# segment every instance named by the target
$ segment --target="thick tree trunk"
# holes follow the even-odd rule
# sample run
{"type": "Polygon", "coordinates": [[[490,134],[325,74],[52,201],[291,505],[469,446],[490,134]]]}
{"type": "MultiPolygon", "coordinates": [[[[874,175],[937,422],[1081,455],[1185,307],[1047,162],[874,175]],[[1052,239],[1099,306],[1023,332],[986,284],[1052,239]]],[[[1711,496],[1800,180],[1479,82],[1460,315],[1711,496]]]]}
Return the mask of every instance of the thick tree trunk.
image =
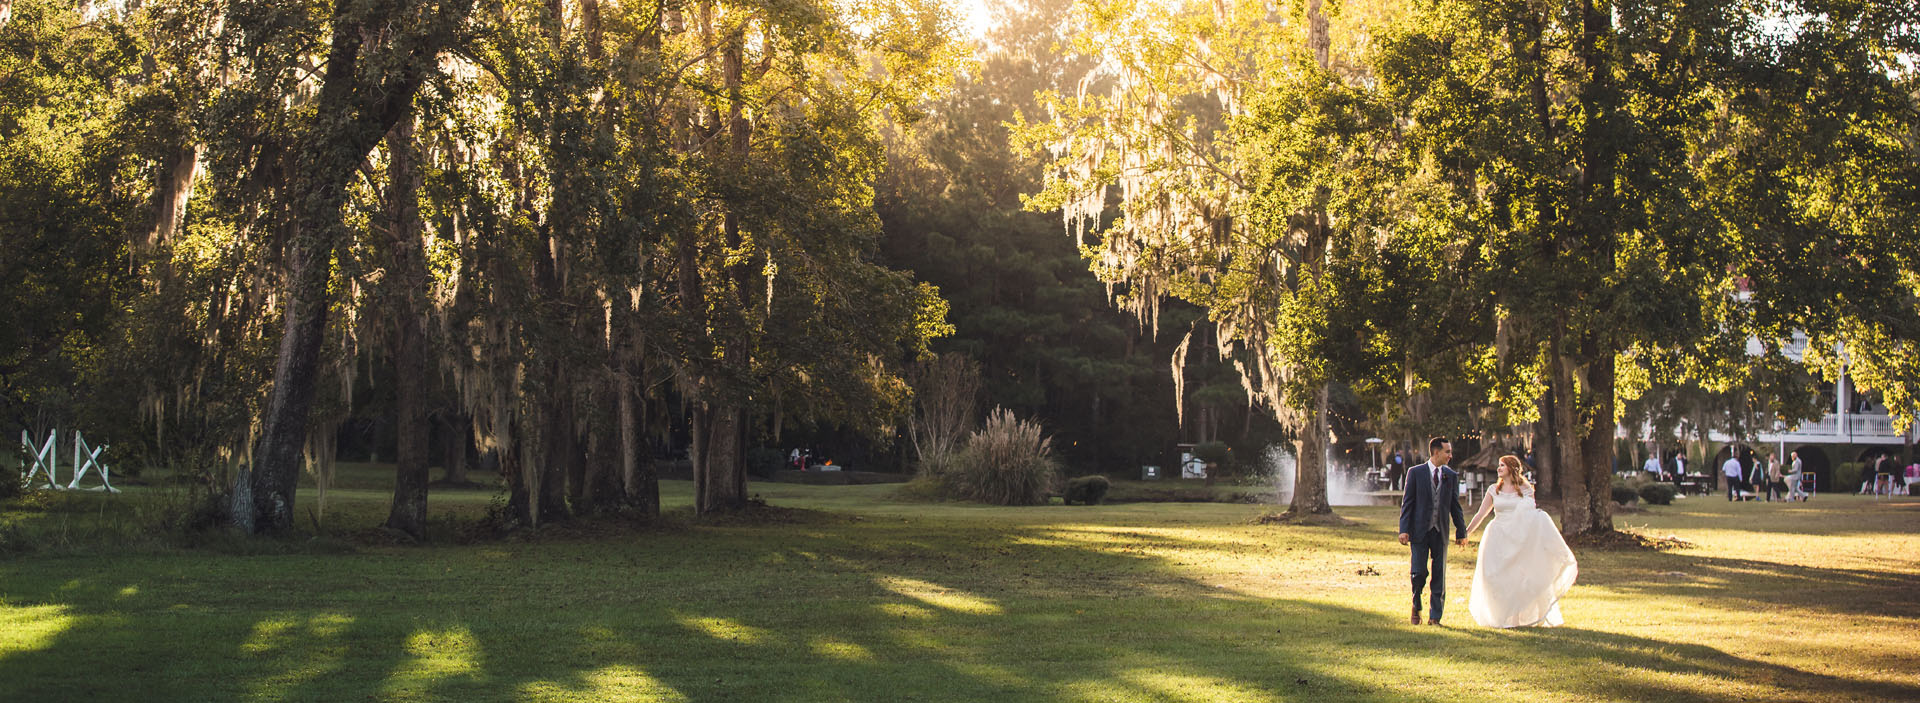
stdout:
{"type": "Polygon", "coordinates": [[[1327,490],[1328,435],[1329,427],[1327,412],[1330,394],[1329,387],[1323,385],[1315,391],[1307,417],[1307,422],[1296,441],[1297,453],[1296,480],[1288,513],[1293,516],[1328,515],[1332,513],[1327,490]]]}
{"type": "MultiPolygon", "coordinates": [[[[1561,451],[1560,416],[1568,407],[1560,403],[1561,376],[1556,356],[1550,363],[1546,388],[1539,401],[1539,420],[1534,423],[1534,456],[1539,499],[1556,502],[1562,498],[1561,477],[1565,474],[1561,451]]],[[[1547,78],[1550,68],[1545,61],[1547,16],[1537,14],[1529,17],[1526,26],[1528,31],[1529,93],[1535,126],[1540,130],[1540,144],[1553,144],[1558,137],[1553,115],[1553,107],[1547,87],[1547,78]]],[[[1558,218],[1555,191],[1543,185],[1536,187],[1535,204],[1539,221],[1551,223],[1558,218]]],[[[1550,237],[1543,239],[1541,257],[1543,262],[1552,262],[1558,259],[1557,239],[1550,237]]]]}
{"type": "Polygon", "coordinates": [[[1612,531],[1611,498],[1614,423],[1612,413],[1614,398],[1614,360],[1603,344],[1590,334],[1583,340],[1578,355],[1563,356],[1558,363],[1564,381],[1577,381],[1581,394],[1562,393],[1557,405],[1568,410],[1561,413],[1560,438],[1563,495],[1562,530],[1567,537],[1612,531]]]}
{"type": "Polygon", "coordinates": [[[390,263],[389,280],[395,302],[389,309],[393,340],[398,446],[394,497],[386,527],[406,533],[417,540],[424,537],[429,477],[428,441],[430,430],[427,414],[427,350],[424,332],[427,279],[417,197],[418,178],[413,159],[413,122],[410,116],[397,124],[387,138],[390,155],[389,227],[390,263]]]}
{"type": "Polygon", "coordinates": [[[237,495],[235,517],[241,529],[251,532],[277,532],[291,529],[298,474],[312,406],[320,346],[327,319],[326,285],[331,263],[324,251],[316,252],[311,245],[297,245],[291,257],[291,272],[284,326],[264,426],[245,499],[251,510],[241,510],[237,495]]]}
{"type": "Polygon", "coordinates": [[[442,420],[443,435],[443,483],[456,486],[470,483],[468,475],[475,454],[471,432],[471,417],[463,413],[451,413],[442,420]]]}
{"type": "Polygon", "coordinates": [[[1556,333],[1550,362],[1555,376],[1552,386],[1555,394],[1557,467],[1562,492],[1562,532],[1569,536],[1581,534],[1589,522],[1590,503],[1588,493],[1591,483],[1584,474],[1588,469],[1582,454],[1582,438],[1587,434],[1581,420],[1587,414],[1575,392],[1578,360],[1561,348],[1560,334],[1556,333]]]}
{"type": "Polygon", "coordinates": [[[591,395],[584,451],[583,486],[580,498],[574,505],[576,512],[587,511],[598,513],[616,509],[624,500],[624,486],[621,475],[614,470],[621,458],[623,439],[618,429],[619,415],[616,396],[621,392],[617,379],[611,378],[591,395]]]}
{"type": "Polygon", "coordinates": [[[500,444],[497,453],[500,476],[508,491],[508,497],[499,520],[500,526],[509,529],[534,525],[531,478],[527,458],[533,454],[531,444],[521,427],[520,421],[509,422],[509,427],[505,430],[508,440],[500,444]]]}
{"type": "MultiPolygon", "coordinates": [[[[1583,119],[1579,148],[1581,169],[1576,180],[1576,206],[1571,213],[1576,257],[1586,259],[1596,286],[1610,286],[1615,254],[1615,163],[1618,157],[1618,98],[1612,84],[1612,10],[1596,0],[1583,0],[1580,49],[1584,77],[1579,96],[1583,119]]],[[[1570,388],[1561,395],[1578,401],[1561,407],[1569,417],[1562,437],[1565,465],[1563,533],[1569,536],[1601,534],[1611,531],[1614,375],[1615,351],[1602,330],[1587,320],[1572,362],[1578,365],[1578,390],[1570,388]]]]}
{"type": "Polygon", "coordinates": [[[1591,414],[1587,419],[1588,425],[1581,441],[1588,500],[1587,521],[1580,531],[1589,534],[1604,534],[1614,530],[1611,517],[1614,441],[1616,426],[1612,413],[1615,391],[1614,355],[1601,343],[1590,338],[1585,351],[1591,360],[1588,375],[1591,414]]]}
{"type": "Polygon", "coordinates": [[[616,378],[616,399],[620,449],[621,482],[629,500],[639,493],[640,473],[640,444],[638,411],[632,379],[624,374],[616,378]]]}
{"type": "MultiPolygon", "coordinates": [[[[744,508],[746,501],[745,443],[748,426],[746,411],[737,400],[717,398],[730,389],[707,388],[704,413],[696,415],[696,421],[704,416],[703,449],[694,466],[696,481],[696,513],[701,515],[744,508]]],[[[728,104],[727,123],[727,157],[743,168],[750,148],[751,125],[745,117],[743,87],[744,28],[735,29],[721,57],[728,104]]],[[[745,260],[727,265],[723,285],[732,285],[732,297],[743,326],[753,303],[755,267],[745,260]]],[[[718,360],[724,367],[744,372],[752,366],[745,329],[735,329],[721,335],[718,360]]],[[[722,238],[729,250],[738,250],[744,243],[736,204],[729,203],[721,221],[722,238]]]]}
{"type": "MultiPolygon", "coordinates": [[[[649,457],[642,454],[645,441],[643,421],[645,410],[637,379],[641,371],[638,353],[640,347],[630,316],[622,315],[615,318],[617,339],[614,355],[617,370],[614,378],[620,446],[621,482],[625,492],[625,502],[639,511],[640,515],[648,519],[656,518],[660,512],[658,478],[649,457]]],[[[632,308],[624,304],[621,309],[623,313],[632,308]]]]}
{"type": "Polygon", "coordinates": [[[689,427],[690,441],[688,447],[688,456],[691,469],[696,509],[699,513],[700,497],[705,495],[708,476],[703,467],[707,457],[707,437],[710,433],[708,416],[711,412],[703,406],[695,406],[689,419],[689,427]]]}
{"type": "Polygon", "coordinates": [[[711,407],[695,416],[696,426],[704,423],[704,430],[695,433],[705,444],[694,464],[696,492],[696,514],[702,515],[739,509],[747,504],[744,455],[746,419],[743,409],[730,406],[711,407]]]}
{"type": "Polygon", "coordinates": [[[1533,424],[1533,453],[1536,474],[1538,497],[1544,501],[1555,501],[1561,498],[1560,480],[1559,429],[1559,410],[1557,404],[1558,371],[1550,371],[1546,389],[1539,400],[1539,420],[1533,424]]]}
{"type": "MultiPolygon", "coordinates": [[[[1296,481],[1288,515],[1296,519],[1331,518],[1333,513],[1327,495],[1328,448],[1330,429],[1328,410],[1331,388],[1323,384],[1314,390],[1307,412],[1305,425],[1296,441],[1297,450],[1296,481]]],[[[1324,254],[1331,242],[1330,229],[1331,225],[1323,208],[1312,211],[1305,250],[1309,252],[1308,275],[1316,281],[1324,277],[1324,254]]],[[[1316,43],[1325,44],[1325,17],[1318,17],[1313,20],[1318,23],[1316,43]]],[[[1326,56],[1323,48],[1318,50],[1323,66],[1326,56]]],[[[1317,2],[1312,11],[1318,14],[1317,2]]]]}
{"type": "Polygon", "coordinates": [[[402,117],[411,113],[413,97],[456,24],[472,9],[470,4],[455,1],[438,7],[423,15],[404,5],[377,17],[355,3],[334,5],[329,51],[312,119],[296,142],[287,165],[291,180],[279,195],[279,212],[288,219],[289,274],[285,296],[284,330],[247,495],[235,495],[234,521],[250,533],[291,529],[297,477],[311,413],[318,360],[327,321],[332,252],[345,233],[342,217],[346,184],[368,153],[402,117]],[[381,71],[377,83],[362,80],[362,43],[372,37],[388,42],[373,52],[381,71]],[[414,22],[395,27],[393,17],[404,17],[414,22]],[[370,22],[383,22],[381,32],[368,31],[370,22]]]}
{"type": "Polygon", "coordinates": [[[567,470],[576,453],[571,395],[561,390],[570,386],[570,374],[557,361],[549,371],[554,382],[547,392],[542,415],[542,433],[541,451],[538,457],[539,466],[533,468],[538,474],[536,495],[537,509],[533,515],[538,524],[566,521],[569,514],[567,499],[567,470]]]}

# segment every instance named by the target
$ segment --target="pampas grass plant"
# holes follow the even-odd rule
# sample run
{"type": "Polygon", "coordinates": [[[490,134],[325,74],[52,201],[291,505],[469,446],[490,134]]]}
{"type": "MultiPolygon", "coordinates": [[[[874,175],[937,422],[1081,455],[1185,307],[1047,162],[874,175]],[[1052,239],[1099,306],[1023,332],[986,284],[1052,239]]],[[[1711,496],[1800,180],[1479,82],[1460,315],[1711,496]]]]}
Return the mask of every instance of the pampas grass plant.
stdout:
{"type": "Polygon", "coordinates": [[[1037,422],[1019,419],[1009,410],[997,408],[989,414],[983,427],[968,437],[956,461],[943,478],[956,496],[962,499],[998,505],[1044,505],[1058,480],[1058,464],[1051,455],[1051,442],[1037,422]]]}

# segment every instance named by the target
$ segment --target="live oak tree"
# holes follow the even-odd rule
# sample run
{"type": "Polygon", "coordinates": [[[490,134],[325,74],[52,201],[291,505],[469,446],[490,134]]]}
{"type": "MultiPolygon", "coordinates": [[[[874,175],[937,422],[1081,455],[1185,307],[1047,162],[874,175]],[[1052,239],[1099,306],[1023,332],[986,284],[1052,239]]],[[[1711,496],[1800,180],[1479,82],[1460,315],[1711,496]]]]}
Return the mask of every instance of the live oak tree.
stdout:
{"type": "MultiPolygon", "coordinates": [[[[1280,418],[1295,436],[1299,467],[1289,517],[1320,521],[1332,516],[1326,489],[1329,387],[1344,374],[1333,367],[1391,355],[1328,356],[1358,336],[1335,316],[1343,297],[1370,284],[1348,276],[1369,271],[1370,242],[1393,205],[1377,199],[1386,168],[1380,140],[1365,138],[1366,126],[1382,119],[1378,110],[1355,98],[1352,86],[1365,81],[1363,21],[1387,6],[1357,3],[1339,18],[1318,1],[1272,7],[1265,3],[1163,4],[1118,0],[1080,2],[1075,8],[1074,51],[1092,57],[1094,65],[1072,92],[1045,97],[1046,116],[1024,115],[1017,145],[1049,158],[1048,182],[1028,204],[1037,209],[1062,211],[1096,271],[1124,306],[1152,324],[1163,299],[1178,298],[1200,306],[1217,329],[1215,352],[1239,371],[1248,396],[1280,418]],[[1109,222],[1103,218],[1116,194],[1118,212],[1109,222]]],[[[1191,331],[1175,353],[1176,365],[1186,357],[1191,331]]]]}
{"type": "MultiPolygon", "coordinates": [[[[1494,334],[1481,340],[1493,396],[1517,417],[1544,418],[1554,429],[1546,485],[1558,487],[1568,536],[1611,531],[1609,487],[1623,378],[1629,391],[1684,379],[1725,390],[1746,383],[1747,369],[1781,366],[1781,347],[1796,327],[1816,338],[1809,355],[1817,357],[1864,321],[1912,307],[1913,289],[1898,282],[1912,260],[1900,258],[1895,230],[1910,221],[1911,207],[1885,197],[1912,182],[1912,141],[1865,136],[1912,129],[1911,93],[1898,91],[1892,57],[1911,48],[1912,18],[1871,3],[1783,9],[1771,16],[1739,3],[1612,3],[1584,0],[1568,3],[1420,2],[1382,45],[1376,64],[1418,181],[1442,183],[1444,196],[1430,214],[1449,233],[1437,246],[1478,253],[1470,287],[1487,295],[1494,334]],[[1826,209],[1835,194],[1865,201],[1837,222],[1826,209]],[[1829,282],[1860,283],[1871,304],[1852,303],[1829,282]],[[1835,163],[1858,158],[1892,167],[1874,174],[1835,163]],[[1760,344],[1759,357],[1746,361],[1749,337],[1760,344]],[[1780,108],[1781,78],[1795,97],[1780,108]],[[1858,101],[1832,85],[1872,95],[1858,101]],[[1862,137],[1836,143],[1834,130],[1862,137]]],[[[1880,323],[1889,349],[1915,338],[1905,322],[1880,323]]]]}
{"type": "Polygon", "coordinates": [[[241,42],[280,48],[290,53],[264,56],[252,79],[277,86],[288,80],[301,57],[323,54],[322,73],[313,101],[298,108],[289,142],[270,151],[263,167],[274,180],[267,215],[282,230],[287,256],[286,302],[271,395],[266,406],[258,447],[248,483],[235,492],[234,522],[248,531],[283,531],[292,526],[295,489],[328,318],[332,252],[344,237],[343,209],[349,179],[374,146],[412,110],[414,94],[437,65],[442,51],[454,43],[471,7],[471,0],[450,0],[446,3],[371,0],[333,4],[327,11],[304,14],[245,2],[233,5],[231,23],[243,33],[241,42]],[[290,34],[321,43],[313,46],[277,46],[290,34]]]}

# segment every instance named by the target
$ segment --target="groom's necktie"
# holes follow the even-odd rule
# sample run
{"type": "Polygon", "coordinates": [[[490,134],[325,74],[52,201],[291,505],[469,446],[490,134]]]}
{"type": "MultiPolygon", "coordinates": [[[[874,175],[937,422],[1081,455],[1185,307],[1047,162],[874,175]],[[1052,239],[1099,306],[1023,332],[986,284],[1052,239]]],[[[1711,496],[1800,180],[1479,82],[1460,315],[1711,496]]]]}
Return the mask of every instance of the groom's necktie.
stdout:
{"type": "Polygon", "coordinates": [[[1444,524],[1441,514],[1442,473],[1441,475],[1441,467],[1429,465],[1432,477],[1433,491],[1433,502],[1431,528],[1444,534],[1445,530],[1441,528],[1444,524]]]}

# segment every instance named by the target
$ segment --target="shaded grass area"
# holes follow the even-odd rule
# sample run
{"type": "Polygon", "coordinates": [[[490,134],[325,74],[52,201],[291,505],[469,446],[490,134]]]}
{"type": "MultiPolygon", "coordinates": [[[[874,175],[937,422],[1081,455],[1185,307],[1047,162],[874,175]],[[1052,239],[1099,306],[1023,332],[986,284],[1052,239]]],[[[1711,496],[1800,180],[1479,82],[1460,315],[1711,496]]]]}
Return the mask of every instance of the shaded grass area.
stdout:
{"type": "MultiPolygon", "coordinates": [[[[371,476],[333,492],[320,535],[184,547],[161,540],[103,545],[82,539],[0,562],[0,700],[612,700],[766,701],[1763,700],[1920,700],[1920,503],[1833,496],[1790,506],[1691,500],[1626,519],[1644,534],[1681,536],[1698,547],[1667,552],[1582,552],[1580,583],[1564,605],[1570,628],[1503,631],[1473,627],[1465,607],[1473,550],[1454,550],[1449,629],[1405,625],[1405,549],[1393,542],[1395,508],[1341,508],[1355,526],[1330,528],[1251,525],[1265,505],[1169,504],[1011,508],[892,501],[889,486],[753,485],[768,502],[820,512],[776,524],[700,524],[686,514],[687,484],[665,483],[671,515],[662,527],[620,530],[585,538],[570,530],[499,542],[395,548],[349,539],[384,516],[386,495],[371,476]]],[[[0,526],[43,537],[51,526],[126,523],[143,490],[120,496],[61,496],[51,509],[0,511],[0,526]]],[[[449,526],[484,512],[489,491],[437,493],[433,510],[449,526]]]]}

